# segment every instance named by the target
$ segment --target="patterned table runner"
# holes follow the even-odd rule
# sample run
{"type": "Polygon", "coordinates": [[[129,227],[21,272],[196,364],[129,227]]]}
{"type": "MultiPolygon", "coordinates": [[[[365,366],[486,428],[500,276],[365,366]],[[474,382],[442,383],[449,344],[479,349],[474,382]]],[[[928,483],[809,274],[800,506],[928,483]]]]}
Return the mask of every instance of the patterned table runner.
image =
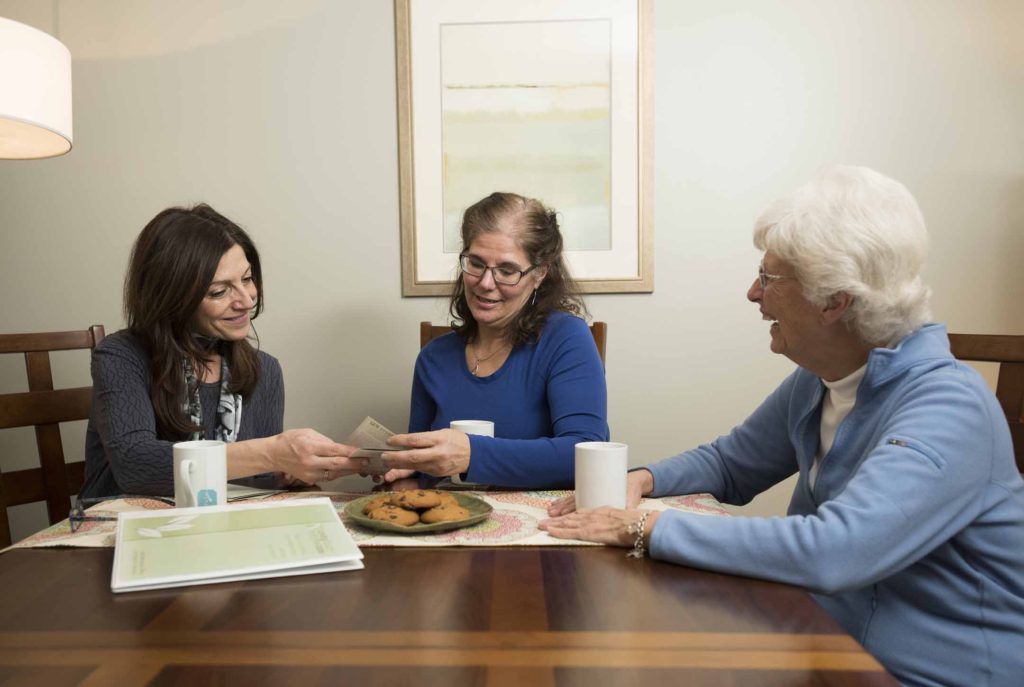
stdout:
{"type": "MultiPolygon", "coordinates": [[[[330,497],[346,527],[360,547],[509,546],[546,546],[591,545],[584,541],[557,539],[537,528],[537,523],[547,517],[546,511],[550,503],[571,493],[570,491],[468,492],[488,502],[495,510],[487,520],[472,526],[451,531],[416,535],[400,535],[367,529],[351,521],[343,512],[348,502],[366,495],[362,493],[309,491],[277,493],[259,499],[270,500],[330,497]]],[[[76,532],[71,533],[69,521],[64,520],[15,544],[11,548],[76,547],[113,547],[116,529],[115,520],[84,521],[76,532]]],[[[673,508],[689,512],[711,515],[726,515],[725,509],[708,493],[653,499],[644,499],[639,508],[659,511],[673,508]]],[[[120,512],[172,508],[168,504],[151,499],[134,498],[109,500],[86,510],[86,515],[114,517],[120,512]]]]}

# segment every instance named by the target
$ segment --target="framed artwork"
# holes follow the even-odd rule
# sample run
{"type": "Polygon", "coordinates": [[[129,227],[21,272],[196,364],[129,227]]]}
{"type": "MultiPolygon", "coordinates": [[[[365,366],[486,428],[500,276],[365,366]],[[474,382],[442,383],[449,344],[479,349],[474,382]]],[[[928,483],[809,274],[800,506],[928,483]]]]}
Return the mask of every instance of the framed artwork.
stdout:
{"type": "Polygon", "coordinates": [[[495,191],[509,191],[536,198],[557,211],[569,267],[585,293],[653,292],[653,0],[395,0],[400,169],[402,296],[446,295],[457,273],[461,217],[465,208],[495,191]]]}

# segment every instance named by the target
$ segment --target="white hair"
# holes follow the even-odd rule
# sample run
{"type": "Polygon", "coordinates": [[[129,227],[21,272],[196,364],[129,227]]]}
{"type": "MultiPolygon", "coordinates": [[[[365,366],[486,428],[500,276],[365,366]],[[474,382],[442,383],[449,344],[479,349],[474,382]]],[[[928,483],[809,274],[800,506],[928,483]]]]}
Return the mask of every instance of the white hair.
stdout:
{"type": "Polygon", "coordinates": [[[844,316],[845,323],[862,340],[874,346],[891,346],[930,320],[930,290],[919,277],[928,251],[928,237],[923,217],[915,199],[902,184],[866,167],[831,166],[789,195],[773,202],[755,221],[753,237],[756,248],[771,252],[792,266],[808,300],[822,308],[833,294],[846,291],[853,299],[844,316]]]}

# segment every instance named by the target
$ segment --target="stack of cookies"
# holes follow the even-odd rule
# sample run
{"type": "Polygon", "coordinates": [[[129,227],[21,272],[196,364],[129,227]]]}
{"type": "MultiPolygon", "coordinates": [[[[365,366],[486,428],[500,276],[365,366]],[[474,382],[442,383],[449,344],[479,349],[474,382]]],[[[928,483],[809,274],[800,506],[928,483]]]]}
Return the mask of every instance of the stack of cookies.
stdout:
{"type": "Polygon", "coordinates": [[[468,510],[459,505],[455,497],[451,494],[435,490],[411,490],[382,495],[369,501],[363,512],[369,518],[403,526],[454,521],[467,518],[471,515],[468,510]]]}

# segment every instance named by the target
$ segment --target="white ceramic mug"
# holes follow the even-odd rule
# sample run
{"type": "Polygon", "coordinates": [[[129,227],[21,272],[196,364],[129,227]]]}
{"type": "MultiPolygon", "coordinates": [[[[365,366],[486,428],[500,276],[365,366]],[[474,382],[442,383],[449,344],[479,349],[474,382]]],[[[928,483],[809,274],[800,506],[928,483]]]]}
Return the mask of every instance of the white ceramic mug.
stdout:
{"type": "Polygon", "coordinates": [[[174,443],[173,448],[173,457],[175,496],[175,507],[226,505],[226,445],[223,441],[205,440],[174,443]]]}
{"type": "MultiPolygon", "coordinates": [[[[494,437],[494,422],[485,420],[455,420],[450,422],[450,428],[461,431],[468,435],[478,435],[494,437]]],[[[459,484],[471,484],[463,480],[458,473],[450,477],[452,483],[459,484]]]]}
{"type": "Polygon", "coordinates": [[[626,502],[628,458],[628,446],[622,443],[610,442],[582,442],[575,445],[575,487],[576,505],[578,509],[608,506],[615,508],[625,508],[626,502]]]}
{"type": "Polygon", "coordinates": [[[458,430],[468,434],[494,437],[494,422],[485,420],[455,420],[450,422],[450,428],[458,430]]]}

